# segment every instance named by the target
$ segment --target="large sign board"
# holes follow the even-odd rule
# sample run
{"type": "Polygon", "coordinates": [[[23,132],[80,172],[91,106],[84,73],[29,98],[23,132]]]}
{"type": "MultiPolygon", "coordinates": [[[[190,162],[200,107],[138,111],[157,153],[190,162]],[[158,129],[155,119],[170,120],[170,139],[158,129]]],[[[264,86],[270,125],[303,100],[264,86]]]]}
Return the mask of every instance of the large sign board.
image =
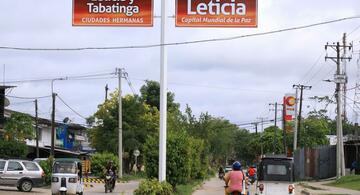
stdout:
{"type": "Polygon", "coordinates": [[[73,0],[73,25],[76,26],[124,26],[145,27],[149,27],[153,26],[153,0],[73,0]]]}
{"type": "Polygon", "coordinates": [[[294,128],[295,110],[296,99],[295,94],[285,94],[283,105],[284,105],[284,114],[285,130],[288,132],[292,132],[294,128]]]}
{"type": "Polygon", "coordinates": [[[176,0],[176,26],[179,27],[257,27],[257,0],[176,0]]]}

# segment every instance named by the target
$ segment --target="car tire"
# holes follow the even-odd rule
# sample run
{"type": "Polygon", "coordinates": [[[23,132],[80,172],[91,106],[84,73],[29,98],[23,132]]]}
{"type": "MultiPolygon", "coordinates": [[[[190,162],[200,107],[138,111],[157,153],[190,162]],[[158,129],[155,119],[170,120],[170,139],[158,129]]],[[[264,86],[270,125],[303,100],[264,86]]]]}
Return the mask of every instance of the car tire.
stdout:
{"type": "Polygon", "coordinates": [[[33,184],[31,180],[26,179],[26,180],[21,181],[20,186],[19,184],[19,188],[22,190],[20,191],[29,192],[32,190],[33,186],[33,184]]]}
{"type": "Polygon", "coordinates": [[[20,191],[22,191],[20,187],[21,186],[17,186],[17,189],[20,191]]]}

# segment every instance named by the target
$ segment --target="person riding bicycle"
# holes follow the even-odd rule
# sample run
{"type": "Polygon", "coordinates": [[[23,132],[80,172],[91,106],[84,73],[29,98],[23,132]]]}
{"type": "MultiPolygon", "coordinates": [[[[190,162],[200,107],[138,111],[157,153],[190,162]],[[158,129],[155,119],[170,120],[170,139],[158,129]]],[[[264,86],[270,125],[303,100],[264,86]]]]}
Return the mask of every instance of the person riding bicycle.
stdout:
{"type": "Polygon", "coordinates": [[[228,194],[230,194],[234,192],[238,192],[243,193],[245,190],[244,182],[246,178],[241,168],[241,163],[237,161],[235,161],[232,166],[232,171],[228,172],[224,177],[225,183],[227,187],[226,186],[225,192],[228,194]]]}

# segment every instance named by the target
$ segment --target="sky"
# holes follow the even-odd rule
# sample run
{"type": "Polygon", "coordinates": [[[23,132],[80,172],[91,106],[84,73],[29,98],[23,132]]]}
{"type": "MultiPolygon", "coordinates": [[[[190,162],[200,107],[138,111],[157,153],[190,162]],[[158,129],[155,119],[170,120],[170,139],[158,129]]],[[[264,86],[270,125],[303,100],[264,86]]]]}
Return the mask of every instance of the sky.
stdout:
{"type": "MultiPolygon", "coordinates": [[[[360,18],[341,22],[299,30],[234,40],[173,46],[168,46],[168,90],[175,93],[175,101],[181,104],[182,111],[187,103],[196,115],[208,111],[212,116],[223,117],[236,124],[258,120],[258,116],[273,119],[274,113],[270,109],[269,103],[281,102],[284,93],[294,93],[293,84],[304,84],[313,86],[311,90],[304,91],[304,114],[315,108],[319,109],[326,106],[307,99],[312,96],[333,96],[335,84],[321,81],[325,79],[332,79],[335,72],[335,64],[331,61],[325,61],[325,44],[340,41],[344,33],[349,33],[348,40],[355,44],[354,50],[360,50],[360,18]]],[[[67,48],[90,47],[129,46],[160,43],[160,18],[154,17],[154,27],[72,27],[72,0],[59,1],[37,0],[2,0],[0,7],[0,46],[35,48],[67,48]]],[[[106,73],[114,72],[116,67],[125,68],[134,89],[137,94],[145,79],[160,81],[160,47],[142,49],[75,51],[24,51],[0,49],[0,80],[17,87],[8,92],[8,96],[34,97],[51,95],[51,81],[10,83],[11,81],[106,73]]],[[[228,37],[270,31],[360,15],[360,2],[356,0],[331,1],[327,0],[305,0],[301,1],[287,0],[258,0],[258,28],[175,28],[174,18],[167,18],[166,42],[178,42],[228,37]]],[[[87,117],[96,112],[98,105],[104,101],[105,85],[109,84],[110,92],[117,88],[117,78],[107,78],[92,80],[67,80],[54,82],[54,91],[71,107],[81,115],[87,117]]],[[[9,97],[10,103],[9,109],[34,114],[34,105],[31,99],[20,99],[9,97]]],[[[85,120],[76,114],[59,101],[56,103],[56,119],[61,120],[68,116],[73,122],[84,124],[85,120]]],[[[355,86],[358,54],[352,54],[353,60],[347,63],[347,70],[349,78],[348,88],[355,86]]],[[[43,98],[38,101],[40,117],[50,118],[51,108],[51,98],[43,98]]],[[[154,16],[160,16],[161,0],[154,0],[154,16]]],[[[348,98],[348,117],[352,119],[353,109],[360,111],[348,98]]],[[[175,0],[169,2],[167,15],[171,16],[175,14],[175,0]]],[[[123,79],[123,94],[132,94],[131,89],[123,79]]],[[[334,117],[335,106],[329,105],[329,116],[334,117]]],[[[347,96],[354,100],[354,90],[349,90],[347,96]]],[[[335,54],[328,50],[329,57],[335,54]]]]}

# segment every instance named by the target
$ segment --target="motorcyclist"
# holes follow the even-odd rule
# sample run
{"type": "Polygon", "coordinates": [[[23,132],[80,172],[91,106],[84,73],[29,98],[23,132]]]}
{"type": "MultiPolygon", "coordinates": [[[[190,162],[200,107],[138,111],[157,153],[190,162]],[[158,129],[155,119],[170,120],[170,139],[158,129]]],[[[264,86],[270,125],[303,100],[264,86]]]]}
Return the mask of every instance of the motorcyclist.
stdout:
{"type": "Polygon", "coordinates": [[[113,188],[115,188],[116,180],[117,176],[116,178],[116,167],[114,166],[112,161],[109,161],[106,167],[106,174],[109,174],[109,176],[112,172],[113,176],[112,183],[113,188]]]}
{"type": "Polygon", "coordinates": [[[219,170],[219,178],[222,179],[223,179],[225,172],[224,170],[220,165],[219,170]]]}
{"type": "Polygon", "coordinates": [[[248,170],[248,175],[251,181],[252,184],[256,179],[256,172],[255,165],[251,165],[249,169],[248,170]]]}
{"type": "Polygon", "coordinates": [[[245,191],[245,187],[244,183],[246,178],[241,168],[241,163],[237,161],[235,161],[232,166],[232,171],[228,172],[224,177],[225,182],[226,186],[227,186],[225,190],[226,194],[230,194],[234,192],[238,192],[242,193],[245,191]]]}

